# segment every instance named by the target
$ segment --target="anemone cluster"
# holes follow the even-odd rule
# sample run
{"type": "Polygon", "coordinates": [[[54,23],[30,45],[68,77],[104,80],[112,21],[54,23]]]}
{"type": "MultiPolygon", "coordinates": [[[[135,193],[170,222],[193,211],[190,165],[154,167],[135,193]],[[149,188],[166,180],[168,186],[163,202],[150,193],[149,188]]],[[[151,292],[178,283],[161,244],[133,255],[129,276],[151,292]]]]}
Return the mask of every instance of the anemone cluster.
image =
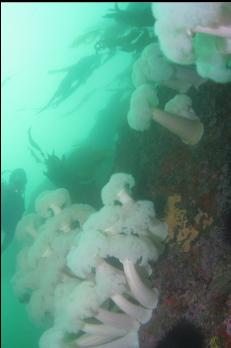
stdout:
{"type": "Polygon", "coordinates": [[[192,2],[190,3],[180,3],[153,3],[152,10],[155,20],[154,31],[158,38],[162,52],[171,61],[178,64],[188,65],[195,64],[198,74],[204,78],[208,78],[220,83],[231,82],[231,71],[229,65],[231,54],[231,10],[230,3],[222,2],[207,2],[201,3],[192,2]]]}
{"type": "Polygon", "coordinates": [[[143,131],[148,129],[153,121],[158,123],[180,138],[185,143],[191,145],[197,144],[200,140],[204,132],[204,126],[196,115],[192,107],[192,100],[185,94],[191,86],[198,87],[205,81],[197,74],[195,70],[190,67],[183,67],[169,62],[161,50],[159,43],[151,43],[142,51],[140,58],[133,64],[132,78],[133,84],[136,88],[132,94],[130,104],[130,108],[127,115],[128,124],[132,128],[138,131],[143,131]],[[158,89],[161,86],[165,86],[177,91],[175,97],[168,101],[164,109],[159,108],[158,89]]]}
{"type": "Polygon", "coordinates": [[[153,121],[158,123],[180,138],[186,144],[194,145],[199,142],[204,132],[204,127],[192,108],[192,101],[186,94],[178,94],[165,105],[164,111],[157,107],[159,102],[155,89],[150,84],[143,84],[136,88],[131,97],[130,105],[130,109],[127,115],[128,123],[130,127],[138,131],[143,131],[148,129],[153,121]]]}
{"type": "Polygon", "coordinates": [[[64,189],[59,189],[52,191],[47,191],[41,194],[37,199],[35,205],[35,213],[26,215],[22,218],[17,227],[16,232],[16,239],[22,244],[22,248],[19,253],[17,259],[17,270],[13,278],[14,289],[17,296],[22,302],[27,302],[27,307],[32,318],[37,322],[46,324],[51,322],[53,318],[54,308],[54,294],[56,289],[66,278],[70,277],[69,273],[65,266],[66,263],[65,258],[73,242],[75,237],[80,231],[82,225],[94,210],[91,206],[79,204],[71,204],[69,193],[64,189]]]}
{"type": "Polygon", "coordinates": [[[192,109],[192,102],[186,94],[191,86],[197,88],[208,79],[221,83],[231,82],[231,71],[230,67],[231,57],[231,8],[230,3],[219,2],[211,3],[157,3],[152,3],[152,11],[155,19],[154,30],[159,42],[154,42],[145,47],[133,66],[132,79],[135,90],[131,96],[130,109],[127,116],[130,127],[138,131],[143,131],[149,128],[152,121],[157,122],[179,137],[187,144],[194,145],[200,141],[204,131],[204,127],[192,109]],[[178,93],[172,100],[168,102],[163,111],[159,108],[158,89],[161,85],[170,88],[178,93]]]}
{"type": "Polygon", "coordinates": [[[150,83],[155,85],[164,86],[171,88],[179,93],[186,93],[191,86],[199,87],[204,81],[193,68],[194,67],[187,67],[175,64],[167,59],[161,49],[159,42],[153,42],[145,47],[141,53],[140,57],[137,59],[133,65],[132,77],[132,81],[135,87],[139,86],[146,83],[150,83]]]}
{"type": "MultiPolygon", "coordinates": [[[[101,195],[103,206],[99,211],[95,211],[91,206],[82,204],[72,204],[68,191],[62,188],[45,192],[38,197],[35,203],[35,213],[23,217],[17,227],[16,237],[23,245],[17,260],[17,269],[13,279],[15,292],[19,299],[27,304],[27,308],[33,319],[45,325],[46,329],[39,342],[39,348],[69,348],[74,347],[139,348],[139,327],[150,320],[159,300],[159,290],[149,286],[149,278],[152,273],[151,263],[157,261],[163,250],[168,233],[167,225],[156,218],[153,203],[149,201],[134,200],[131,193],[135,183],[134,179],[130,174],[118,173],[112,175],[108,183],[102,188],[101,195]]],[[[231,82],[231,10],[230,3],[214,3],[152,3],[152,12],[155,19],[154,30],[158,40],[145,47],[133,65],[132,80],[135,90],[132,94],[127,118],[129,126],[138,131],[145,131],[150,127],[153,121],[158,123],[176,135],[186,144],[195,145],[200,141],[204,131],[203,125],[193,110],[192,102],[187,93],[191,86],[198,87],[208,79],[221,83],[231,82]],[[164,107],[159,107],[158,89],[161,85],[170,88],[177,93],[164,107]]],[[[157,347],[186,346],[187,342],[195,338],[194,346],[200,347],[203,343],[203,337],[191,326],[186,323],[174,327],[157,347]]],[[[91,35],[98,35],[94,30],[91,35]]]]}
{"type": "Polygon", "coordinates": [[[138,331],[140,326],[151,319],[153,310],[157,307],[159,294],[158,289],[148,286],[148,278],[152,272],[149,262],[156,262],[163,249],[163,243],[167,236],[167,225],[156,219],[153,203],[149,201],[134,201],[131,194],[131,190],[135,183],[131,175],[120,173],[112,175],[107,184],[103,187],[101,195],[104,206],[97,213],[89,205],[71,204],[68,192],[64,189],[45,192],[38,197],[35,204],[36,213],[24,216],[17,228],[16,237],[25,245],[18,256],[17,271],[13,279],[15,291],[19,298],[27,302],[27,307],[33,318],[49,327],[42,336],[39,344],[40,348],[97,347],[109,347],[132,348],[139,347],[138,331]]]}

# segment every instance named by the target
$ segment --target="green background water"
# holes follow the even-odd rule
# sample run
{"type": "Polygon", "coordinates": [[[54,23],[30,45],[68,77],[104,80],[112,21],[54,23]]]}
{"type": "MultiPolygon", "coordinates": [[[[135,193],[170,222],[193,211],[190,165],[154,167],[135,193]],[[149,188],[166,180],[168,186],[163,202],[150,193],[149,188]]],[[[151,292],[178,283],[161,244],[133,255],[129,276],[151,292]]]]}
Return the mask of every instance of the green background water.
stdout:
{"type": "MultiPolygon", "coordinates": [[[[44,180],[41,165],[35,162],[28,149],[27,129],[31,126],[33,130],[33,135],[44,151],[51,152],[54,148],[56,153],[59,157],[74,145],[81,143],[88,135],[95,123],[97,111],[106,104],[110,94],[104,90],[104,86],[112,81],[116,73],[120,72],[122,60],[123,69],[129,61],[126,55],[120,54],[113,60],[94,73],[89,82],[82,88],[80,92],[74,95],[58,109],[46,111],[40,118],[36,116],[36,108],[43,106],[51,96],[60,80],[59,74],[51,77],[46,73],[50,69],[57,69],[74,64],[81,57],[92,53],[92,45],[81,46],[77,49],[70,47],[74,39],[84,32],[86,28],[97,23],[108,8],[114,7],[112,3],[1,3],[1,53],[2,84],[2,96],[1,111],[2,115],[1,142],[2,147],[1,156],[2,170],[11,170],[17,167],[24,167],[29,177],[26,195],[26,204],[28,204],[31,195],[38,185],[44,180]],[[68,112],[76,108],[76,104],[87,94],[93,92],[87,107],[85,106],[68,116],[68,112]]],[[[13,243],[2,257],[1,276],[1,315],[2,329],[1,342],[3,348],[25,347],[32,348],[38,348],[38,340],[43,328],[35,326],[29,318],[24,305],[19,303],[14,296],[10,280],[14,271],[16,247],[13,243]]]]}

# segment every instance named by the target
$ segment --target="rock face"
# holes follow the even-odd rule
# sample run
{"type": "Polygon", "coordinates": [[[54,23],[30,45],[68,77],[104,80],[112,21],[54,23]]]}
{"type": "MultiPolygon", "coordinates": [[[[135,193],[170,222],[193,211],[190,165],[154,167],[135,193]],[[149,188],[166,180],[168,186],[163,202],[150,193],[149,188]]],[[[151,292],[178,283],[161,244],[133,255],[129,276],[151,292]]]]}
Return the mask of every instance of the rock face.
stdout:
{"type": "MultiPolygon", "coordinates": [[[[196,113],[205,126],[205,133],[200,143],[194,148],[188,147],[156,124],[149,130],[143,133],[139,133],[132,130],[126,125],[121,129],[115,167],[119,171],[125,171],[129,168],[137,183],[134,196],[155,201],[156,213],[169,224],[169,248],[154,272],[158,279],[161,293],[160,305],[152,321],[140,330],[141,348],[151,348],[163,334],[180,318],[184,315],[200,324],[206,335],[207,342],[221,340],[227,345],[227,337],[224,333],[223,327],[228,318],[230,285],[226,270],[230,271],[231,258],[230,253],[230,246],[227,242],[230,238],[230,231],[227,227],[227,219],[229,212],[231,200],[231,174],[230,145],[231,131],[230,126],[231,104],[230,92],[231,84],[222,85],[211,82],[206,82],[197,89],[191,88],[188,93],[196,113]]],[[[172,98],[172,90],[160,87],[158,93],[161,106],[172,98]]]]}

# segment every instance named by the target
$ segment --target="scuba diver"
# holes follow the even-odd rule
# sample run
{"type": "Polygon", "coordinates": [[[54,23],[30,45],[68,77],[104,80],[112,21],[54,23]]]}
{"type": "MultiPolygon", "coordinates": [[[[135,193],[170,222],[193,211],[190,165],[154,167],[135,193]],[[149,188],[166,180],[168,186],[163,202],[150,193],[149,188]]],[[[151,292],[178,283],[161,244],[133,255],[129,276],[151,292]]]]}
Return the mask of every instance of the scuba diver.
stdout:
{"type": "Polygon", "coordinates": [[[53,96],[49,101],[38,113],[42,112],[51,106],[56,107],[66,99],[84,83],[85,83],[94,71],[100,64],[100,58],[97,53],[92,55],[84,57],[75,64],[71,66],[65,68],[54,70],[50,70],[49,73],[53,73],[66,72],[66,74],[60,83],[56,91],[53,96]]]}
{"type": "Polygon", "coordinates": [[[20,168],[13,170],[10,176],[8,183],[2,182],[1,185],[1,237],[5,238],[1,244],[1,254],[5,251],[13,240],[15,231],[17,224],[21,218],[25,210],[24,196],[27,179],[26,174],[24,170],[20,168]]]}

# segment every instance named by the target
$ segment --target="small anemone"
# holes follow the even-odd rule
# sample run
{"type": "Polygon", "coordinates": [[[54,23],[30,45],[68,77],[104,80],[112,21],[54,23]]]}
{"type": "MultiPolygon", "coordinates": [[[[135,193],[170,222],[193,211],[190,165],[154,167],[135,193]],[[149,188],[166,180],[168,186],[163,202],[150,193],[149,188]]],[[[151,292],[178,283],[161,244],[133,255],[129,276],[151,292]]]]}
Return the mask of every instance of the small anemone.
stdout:
{"type": "Polygon", "coordinates": [[[199,328],[189,321],[185,319],[183,319],[178,322],[168,331],[166,333],[160,340],[157,344],[155,348],[204,348],[205,346],[204,340],[204,336],[200,328],[199,328]]]}

